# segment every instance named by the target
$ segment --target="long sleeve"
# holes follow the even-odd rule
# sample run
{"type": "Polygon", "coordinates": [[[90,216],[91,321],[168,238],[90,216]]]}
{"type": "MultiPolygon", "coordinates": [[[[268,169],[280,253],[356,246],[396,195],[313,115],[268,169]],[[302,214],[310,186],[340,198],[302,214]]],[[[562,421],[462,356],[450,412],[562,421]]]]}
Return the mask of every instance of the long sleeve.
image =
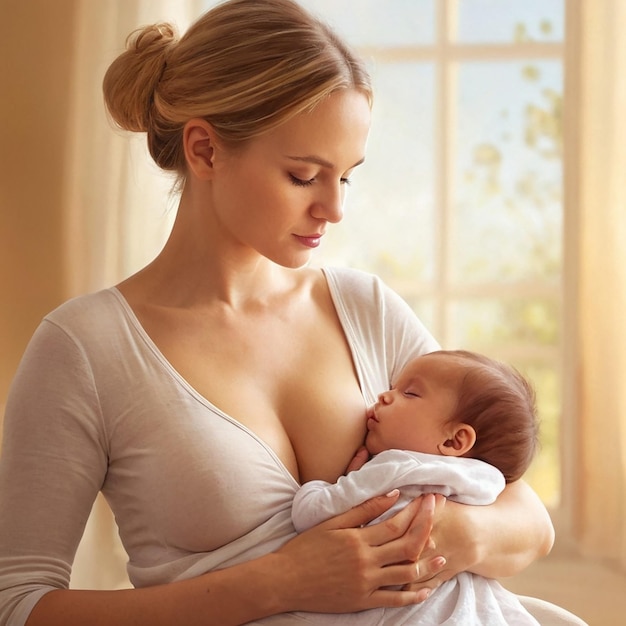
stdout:
{"type": "Polygon", "coordinates": [[[76,550],[97,493],[101,491],[112,510],[128,560],[127,569],[132,586],[143,587],[171,582],[204,567],[205,571],[271,551],[293,535],[290,514],[292,499],[298,485],[271,449],[253,433],[205,400],[174,370],[145,333],[119,293],[113,289],[75,298],[47,315],[30,342],[12,384],[5,414],[3,448],[0,458],[0,626],[22,626],[36,602],[48,591],[67,587],[76,550]]]}
{"type": "Polygon", "coordinates": [[[106,474],[107,458],[97,396],[89,367],[80,350],[64,332],[46,320],[36,332],[22,360],[7,402],[2,454],[0,458],[0,624],[21,624],[39,598],[49,590],[68,586],[72,561],[94,500],[106,474]]]}

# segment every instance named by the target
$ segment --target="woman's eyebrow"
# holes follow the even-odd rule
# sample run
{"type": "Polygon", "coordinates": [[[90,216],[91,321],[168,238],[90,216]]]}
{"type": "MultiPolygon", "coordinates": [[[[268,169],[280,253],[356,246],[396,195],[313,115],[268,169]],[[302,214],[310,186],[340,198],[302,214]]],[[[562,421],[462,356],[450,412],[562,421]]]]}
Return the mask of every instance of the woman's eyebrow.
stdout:
{"type": "MultiPolygon", "coordinates": [[[[308,155],[306,156],[288,156],[288,158],[292,160],[316,164],[329,169],[333,169],[334,165],[328,161],[318,156],[314,155],[308,155]]],[[[348,169],[351,169],[356,167],[364,162],[365,158],[363,157],[348,169]]]]}

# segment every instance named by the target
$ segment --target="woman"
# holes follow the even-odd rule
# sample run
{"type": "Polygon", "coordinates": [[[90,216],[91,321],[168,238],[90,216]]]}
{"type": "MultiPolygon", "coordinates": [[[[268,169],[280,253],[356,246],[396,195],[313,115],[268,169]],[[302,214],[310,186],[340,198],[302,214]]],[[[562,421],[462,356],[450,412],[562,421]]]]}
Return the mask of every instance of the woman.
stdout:
{"type": "Polygon", "coordinates": [[[438,346],[404,303],[374,277],[353,271],[306,267],[328,226],[341,220],[344,190],[351,172],[364,160],[372,94],[366,70],[331,31],[289,0],[231,0],[207,13],[178,42],[168,25],[149,26],[131,37],[127,50],[109,68],[103,85],[110,116],[123,128],[146,133],[151,154],[160,168],[176,174],[182,192],[175,225],[163,250],[151,264],[116,287],[73,300],[46,317],[26,350],[7,403],[3,454],[0,461],[0,624],[56,625],[97,624],[240,624],[269,618],[272,623],[294,623],[288,611],[343,612],[420,602],[432,589],[463,569],[493,577],[514,573],[550,549],[553,529],[542,505],[525,483],[511,483],[492,507],[466,507],[428,497],[413,502],[388,522],[360,528],[392,506],[398,494],[375,499],[296,537],[290,520],[291,500],[300,483],[316,478],[330,481],[365,461],[355,452],[363,441],[366,409],[409,359],[438,346]],[[100,489],[112,506],[129,559],[129,575],[137,589],[111,592],[66,590],[72,560],[95,496],[100,489]]]}

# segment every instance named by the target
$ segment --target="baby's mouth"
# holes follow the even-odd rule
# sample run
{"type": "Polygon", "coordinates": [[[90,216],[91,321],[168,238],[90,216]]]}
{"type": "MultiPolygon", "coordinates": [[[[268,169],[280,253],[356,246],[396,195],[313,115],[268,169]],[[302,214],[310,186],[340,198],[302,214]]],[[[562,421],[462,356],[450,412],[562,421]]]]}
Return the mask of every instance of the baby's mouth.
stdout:
{"type": "Polygon", "coordinates": [[[370,420],[375,422],[378,423],[379,421],[375,411],[375,408],[372,406],[367,412],[366,417],[367,415],[367,422],[369,426],[370,420]]]}

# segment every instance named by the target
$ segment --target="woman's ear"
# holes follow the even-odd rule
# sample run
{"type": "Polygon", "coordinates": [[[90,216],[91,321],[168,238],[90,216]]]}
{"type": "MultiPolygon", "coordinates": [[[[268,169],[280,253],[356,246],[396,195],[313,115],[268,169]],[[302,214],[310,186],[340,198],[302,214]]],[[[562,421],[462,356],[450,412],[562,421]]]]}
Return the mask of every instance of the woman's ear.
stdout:
{"type": "Polygon", "coordinates": [[[210,180],[213,176],[216,152],[219,148],[219,141],[213,127],[205,120],[201,118],[194,118],[187,122],[183,130],[183,144],[188,170],[201,180],[210,180]]]}
{"type": "Polygon", "coordinates": [[[473,447],[476,440],[476,433],[473,427],[464,423],[452,424],[447,434],[447,439],[442,443],[437,446],[440,453],[447,456],[463,456],[473,447]]]}

